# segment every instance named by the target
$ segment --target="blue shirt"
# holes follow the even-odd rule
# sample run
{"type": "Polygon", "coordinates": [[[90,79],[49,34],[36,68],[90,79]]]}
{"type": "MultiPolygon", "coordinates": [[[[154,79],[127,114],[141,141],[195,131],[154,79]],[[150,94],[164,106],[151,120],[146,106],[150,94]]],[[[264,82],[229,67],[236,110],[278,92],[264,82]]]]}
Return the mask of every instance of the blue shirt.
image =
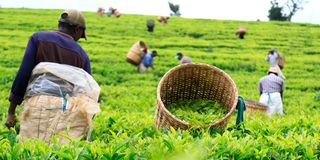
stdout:
{"type": "Polygon", "coordinates": [[[83,49],[76,42],[72,37],[64,33],[56,31],[47,31],[45,32],[39,32],[35,33],[31,36],[27,45],[25,53],[21,64],[19,70],[13,83],[9,99],[9,101],[17,104],[21,104],[33,69],[38,63],[43,62],[51,62],[70,65],[81,68],[90,74],[91,72],[89,58],[83,49]]]}
{"type": "Polygon", "coordinates": [[[149,67],[153,65],[153,58],[150,53],[149,53],[145,54],[145,55],[141,62],[145,67],[149,67]]]}

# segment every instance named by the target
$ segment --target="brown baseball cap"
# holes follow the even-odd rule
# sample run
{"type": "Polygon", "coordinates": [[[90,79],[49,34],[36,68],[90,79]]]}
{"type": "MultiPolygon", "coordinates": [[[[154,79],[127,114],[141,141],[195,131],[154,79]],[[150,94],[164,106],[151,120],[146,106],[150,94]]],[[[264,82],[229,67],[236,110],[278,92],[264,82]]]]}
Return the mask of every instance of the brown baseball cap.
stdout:
{"type": "Polygon", "coordinates": [[[86,36],[85,31],[86,27],[85,18],[82,13],[77,10],[71,9],[67,9],[69,10],[62,11],[64,12],[60,15],[59,22],[62,22],[70,24],[70,25],[82,27],[84,30],[83,34],[81,38],[85,38],[86,40],[86,36]]]}

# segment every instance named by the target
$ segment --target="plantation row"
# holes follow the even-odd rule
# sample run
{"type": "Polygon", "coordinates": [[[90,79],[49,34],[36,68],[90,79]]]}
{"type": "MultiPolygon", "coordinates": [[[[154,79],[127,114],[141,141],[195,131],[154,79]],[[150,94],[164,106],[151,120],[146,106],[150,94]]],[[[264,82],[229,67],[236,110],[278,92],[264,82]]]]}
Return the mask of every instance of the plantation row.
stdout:
{"type": "MultiPolygon", "coordinates": [[[[4,125],[0,125],[0,159],[21,159],[25,158],[42,159],[215,159],[320,159],[320,153],[320,45],[320,26],[311,24],[280,22],[256,22],[190,19],[171,17],[166,25],[157,22],[153,33],[147,32],[146,19],[156,19],[156,16],[124,15],[119,19],[98,16],[94,13],[85,12],[87,23],[86,32],[89,40],[79,40],[80,44],[90,57],[93,76],[101,87],[100,102],[101,112],[94,117],[94,131],[90,142],[73,139],[71,143],[60,145],[54,137],[51,145],[37,140],[22,143],[18,143],[16,134],[12,131],[8,131],[4,125]],[[197,132],[168,129],[154,130],[154,119],[156,103],[156,88],[163,75],[170,69],[180,63],[174,58],[177,51],[181,51],[195,62],[204,63],[216,66],[229,74],[236,84],[239,94],[246,99],[258,101],[259,95],[257,88],[259,78],[265,75],[268,69],[268,63],[263,60],[270,48],[275,48],[286,57],[286,63],[283,72],[285,76],[284,107],[285,115],[269,117],[261,113],[246,115],[244,124],[249,133],[234,129],[235,125],[236,113],[234,113],[225,131],[217,133],[210,133],[206,130],[197,132]],[[138,40],[145,41],[150,49],[156,49],[160,55],[154,59],[155,69],[143,74],[138,74],[135,67],[124,60],[131,46],[138,40]],[[246,26],[248,32],[244,40],[238,39],[235,35],[235,31],[240,24],[246,26]]],[[[57,29],[57,18],[62,10],[6,9],[0,8],[0,84],[1,88],[0,93],[0,123],[4,124],[9,104],[7,99],[14,79],[22,59],[26,45],[31,34],[37,31],[52,30],[57,29]]]]}

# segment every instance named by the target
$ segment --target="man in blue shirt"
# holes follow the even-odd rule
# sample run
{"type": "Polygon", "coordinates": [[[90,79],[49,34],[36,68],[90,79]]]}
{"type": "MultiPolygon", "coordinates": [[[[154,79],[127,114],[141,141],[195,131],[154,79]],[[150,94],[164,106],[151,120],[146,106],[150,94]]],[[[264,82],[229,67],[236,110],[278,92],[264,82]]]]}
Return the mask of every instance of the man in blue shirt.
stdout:
{"type": "Polygon", "coordinates": [[[45,31],[34,33],[30,38],[22,61],[18,72],[12,86],[11,91],[9,98],[10,104],[8,111],[7,119],[5,124],[9,128],[14,127],[16,119],[15,112],[17,105],[20,105],[24,99],[24,95],[33,69],[35,66],[41,62],[52,62],[62,64],[66,64],[81,68],[87,72],[87,73],[91,74],[91,70],[89,58],[85,51],[81,47],[80,45],[76,43],[80,38],[86,38],[85,31],[86,27],[85,18],[82,13],[76,10],[66,10],[60,15],[59,22],[59,31],[45,31]]]}
{"type": "Polygon", "coordinates": [[[138,67],[138,72],[140,73],[144,73],[147,69],[148,68],[150,67],[153,68],[153,58],[157,56],[157,51],[155,50],[153,50],[152,53],[149,52],[145,54],[145,55],[140,63],[140,65],[138,67]]]}

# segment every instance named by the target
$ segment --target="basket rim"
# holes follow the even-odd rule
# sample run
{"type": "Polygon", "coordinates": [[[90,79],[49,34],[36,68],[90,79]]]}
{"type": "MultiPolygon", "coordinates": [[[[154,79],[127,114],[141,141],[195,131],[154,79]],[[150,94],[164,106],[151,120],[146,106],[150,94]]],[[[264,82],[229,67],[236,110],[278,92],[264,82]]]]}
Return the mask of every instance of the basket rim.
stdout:
{"type": "Polygon", "coordinates": [[[176,71],[182,68],[190,67],[191,68],[195,66],[198,67],[206,68],[207,69],[217,71],[221,73],[222,75],[226,77],[229,82],[231,82],[233,92],[235,93],[234,102],[232,105],[232,107],[225,116],[217,120],[210,123],[205,124],[198,126],[201,128],[206,128],[212,126],[214,126],[229,118],[236,108],[236,106],[238,98],[238,91],[236,85],[230,76],[222,70],[217,67],[207,64],[201,63],[197,63],[191,62],[193,63],[189,63],[181,64],[172,68],[161,78],[157,88],[157,102],[161,104],[160,105],[165,113],[166,114],[172,118],[185,125],[189,127],[191,126],[189,122],[184,121],[172,114],[165,106],[161,99],[160,90],[161,92],[161,87],[163,84],[165,79],[167,79],[167,77],[176,71]]]}
{"type": "MultiPolygon", "coordinates": [[[[255,101],[246,99],[244,100],[246,104],[248,104],[246,103],[254,105],[254,107],[248,107],[250,108],[256,108],[265,110],[269,107],[268,106],[257,101],[255,101]]],[[[247,107],[249,106],[245,106],[247,107]]]]}

